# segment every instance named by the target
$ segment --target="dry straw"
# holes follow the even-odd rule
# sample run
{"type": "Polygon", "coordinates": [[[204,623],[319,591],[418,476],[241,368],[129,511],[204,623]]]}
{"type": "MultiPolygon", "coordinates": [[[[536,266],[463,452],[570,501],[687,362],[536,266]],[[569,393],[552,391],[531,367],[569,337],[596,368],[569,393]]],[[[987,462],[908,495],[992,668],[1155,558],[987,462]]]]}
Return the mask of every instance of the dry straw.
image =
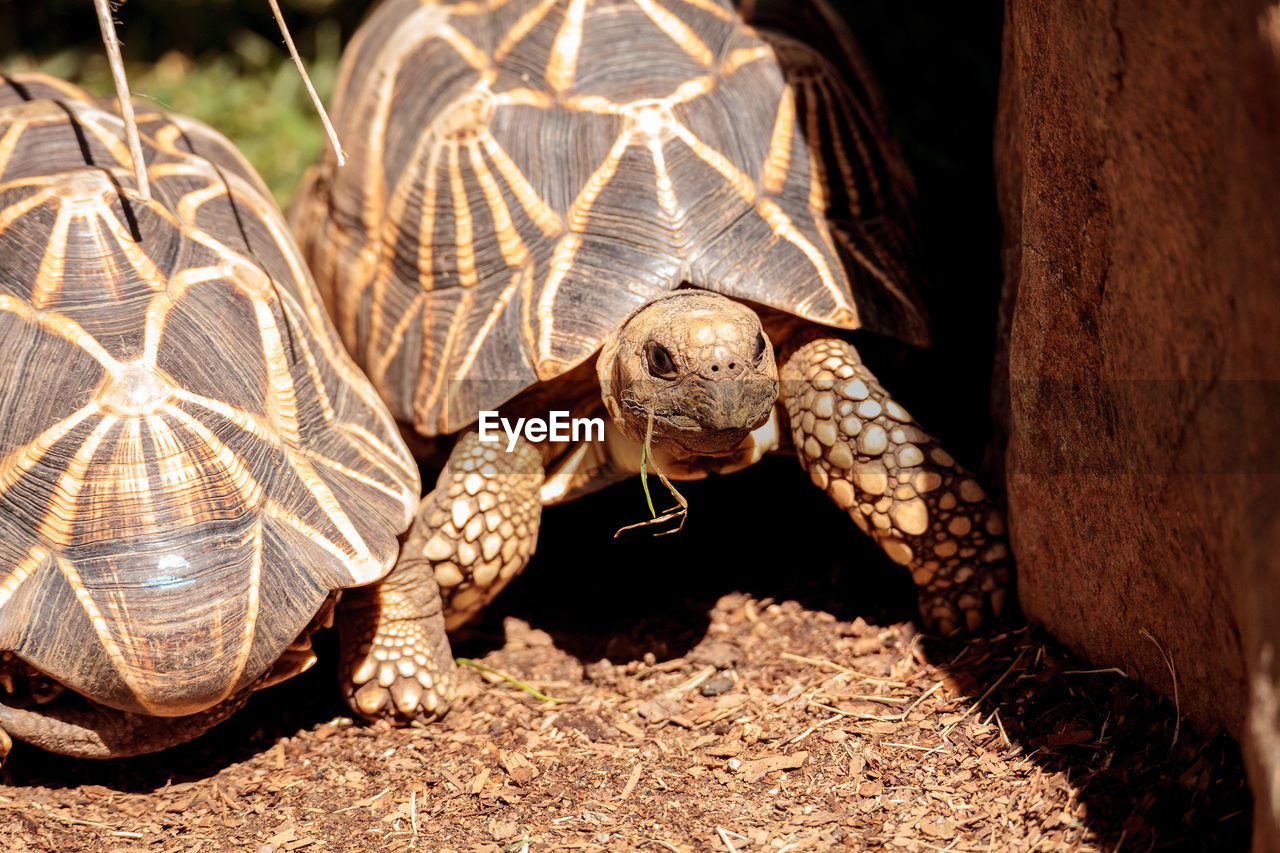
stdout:
{"type": "Polygon", "coordinates": [[[614,533],[614,539],[626,531],[660,524],[678,518],[679,522],[675,527],[654,534],[659,536],[677,532],[682,529],[688,514],[688,502],[661,470],[652,456],[651,444],[654,422],[654,409],[651,404],[645,438],[642,448],[640,466],[640,477],[651,519],[621,527],[614,533]],[[654,472],[678,504],[658,515],[654,507],[648,484],[648,466],[651,460],[654,472]]]}

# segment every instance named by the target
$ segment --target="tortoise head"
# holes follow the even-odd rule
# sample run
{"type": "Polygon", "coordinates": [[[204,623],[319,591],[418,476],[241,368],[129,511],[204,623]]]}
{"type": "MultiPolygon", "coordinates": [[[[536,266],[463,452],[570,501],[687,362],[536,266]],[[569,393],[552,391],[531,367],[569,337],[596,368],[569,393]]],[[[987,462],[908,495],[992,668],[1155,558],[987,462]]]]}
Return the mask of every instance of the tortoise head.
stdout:
{"type": "Polygon", "coordinates": [[[643,444],[652,417],[652,448],[679,456],[728,454],[768,418],[778,395],[778,374],[773,349],[756,312],[724,296],[701,290],[681,290],[650,302],[635,311],[605,343],[596,365],[604,402],[616,426],[627,438],[643,444]]]}

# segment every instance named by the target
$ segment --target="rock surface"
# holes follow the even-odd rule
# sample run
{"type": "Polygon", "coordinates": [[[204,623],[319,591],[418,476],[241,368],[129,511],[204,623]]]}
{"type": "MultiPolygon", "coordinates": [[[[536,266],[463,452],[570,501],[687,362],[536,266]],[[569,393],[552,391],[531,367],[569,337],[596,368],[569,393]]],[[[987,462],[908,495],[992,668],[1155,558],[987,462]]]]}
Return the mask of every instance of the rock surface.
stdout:
{"type": "Polygon", "coordinates": [[[1168,695],[1201,727],[1223,725],[1243,740],[1257,802],[1255,850],[1280,851],[1280,452],[1280,7],[1248,0],[1181,0],[1166,4],[1120,0],[1012,0],[1007,5],[996,158],[1005,240],[1006,387],[997,394],[1008,439],[1006,462],[1011,532],[1024,611],[1098,664],[1123,666],[1168,695]]]}

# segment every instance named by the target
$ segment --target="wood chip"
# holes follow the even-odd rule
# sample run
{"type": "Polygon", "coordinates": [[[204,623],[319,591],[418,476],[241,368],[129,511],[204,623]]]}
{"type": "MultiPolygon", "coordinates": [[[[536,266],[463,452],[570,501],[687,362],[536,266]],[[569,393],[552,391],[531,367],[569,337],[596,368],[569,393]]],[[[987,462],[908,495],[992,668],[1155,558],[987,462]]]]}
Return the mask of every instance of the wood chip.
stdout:
{"type": "Polygon", "coordinates": [[[643,763],[638,762],[634,766],[626,783],[621,793],[618,798],[619,801],[625,800],[633,791],[643,771],[644,767],[643,763]]]}
{"type": "Polygon", "coordinates": [[[977,639],[936,641],[923,658],[909,652],[909,627],[868,627],[865,636],[843,638],[827,614],[806,610],[792,600],[765,604],[735,592],[714,606],[706,633],[738,647],[732,705],[669,687],[689,677],[642,670],[638,651],[597,682],[556,632],[553,644],[519,644],[490,652],[485,662],[536,681],[569,684],[575,706],[538,706],[511,690],[486,690],[473,678],[444,723],[405,728],[343,724],[319,739],[293,718],[249,749],[243,728],[218,729],[182,750],[183,771],[198,781],[164,784],[174,765],[167,755],[108,767],[15,749],[0,788],[0,851],[89,849],[201,853],[225,849],[285,853],[374,849],[393,852],[520,853],[545,850],[734,851],[883,850],[897,837],[903,853],[1067,849],[1093,853],[1135,850],[1162,849],[1191,837],[1199,849],[1247,850],[1249,797],[1237,752],[1227,739],[1195,744],[1185,734],[1170,751],[1175,710],[1131,681],[1102,673],[1062,679],[1060,665],[1078,665],[1042,635],[1025,628],[977,639]],[[973,672],[970,699],[958,700],[945,691],[943,660],[973,672]],[[871,635],[897,638],[857,657],[851,640],[871,635]],[[1169,795],[1182,804],[1175,810],[1156,806],[1169,795]],[[112,785],[79,785],[84,776],[112,785]],[[803,660],[780,659],[782,647],[803,660]]]}
{"type": "Polygon", "coordinates": [[[644,731],[625,719],[620,717],[612,723],[620,731],[634,739],[643,739],[647,736],[644,731]]]}
{"type": "Polygon", "coordinates": [[[539,771],[535,765],[521,754],[517,752],[499,750],[499,761],[510,777],[519,785],[523,787],[539,775],[539,771]]]}
{"type": "Polygon", "coordinates": [[[775,754],[741,762],[736,772],[748,782],[756,782],[764,778],[768,773],[779,770],[790,770],[799,768],[808,760],[809,752],[801,751],[791,754],[775,754]]]}

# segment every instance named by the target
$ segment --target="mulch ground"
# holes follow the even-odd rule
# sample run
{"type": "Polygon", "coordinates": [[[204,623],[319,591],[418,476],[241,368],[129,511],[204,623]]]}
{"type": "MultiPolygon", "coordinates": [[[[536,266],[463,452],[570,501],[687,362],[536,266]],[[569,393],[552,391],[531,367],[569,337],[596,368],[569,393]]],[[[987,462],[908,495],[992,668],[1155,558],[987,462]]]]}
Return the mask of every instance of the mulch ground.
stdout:
{"type": "Polygon", "coordinates": [[[911,590],[838,513],[804,495],[777,508],[757,503],[787,473],[746,474],[732,497],[692,484],[690,528],[675,537],[610,536],[617,521],[635,518],[638,496],[618,489],[593,502],[589,517],[569,506],[547,512],[543,554],[454,649],[546,692],[548,702],[477,669],[464,669],[462,697],[443,724],[406,730],[351,722],[325,665],[255,697],[239,715],[202,739],[163,754],[110,762],[74,761],[17,745],[0,775],[0,849],[11,851],[439,851],[787,851],[849,849],[924,851],[1085,850],[1247,850],[1251,812],[1238,750],[1225,736],[1206,740],[1180,722],[1175,709],[1120,671],[1089,668],[1032,627],[1007,628],[966,640],[929,638],[909,621],[911,590]]]}

